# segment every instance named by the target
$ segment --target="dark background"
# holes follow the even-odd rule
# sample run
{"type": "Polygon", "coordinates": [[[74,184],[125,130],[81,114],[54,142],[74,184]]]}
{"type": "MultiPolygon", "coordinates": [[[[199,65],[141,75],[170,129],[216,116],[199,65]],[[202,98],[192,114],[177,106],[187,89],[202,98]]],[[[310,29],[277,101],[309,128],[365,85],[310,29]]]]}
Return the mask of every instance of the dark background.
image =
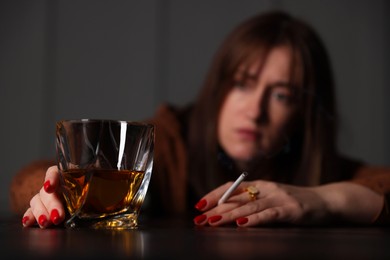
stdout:
{"type": "Polygon", "coordinates": [[[8,212],[9,188],[12,177],[22,166],[36,159],[54,158],[54,145],[55,123],[59,119],[90,118],[105,118],[127,120],[140,120],[152,115],[159,104],[166,102],[181,105],[191,101],[195,96],[202,82],[212,56],[225,35],[237,24],[255,13],[276,8],[284,9],[308,21],[318,30],[329,50],[333,64],[337,86],[338,104],[341,116],[339,148],[344,153],[374,164],[390,165],[390,106],[388,102],[390,77],[389,47],[390,43],[390,4],[385,0],[336,0],[332,1],[314,0],[262,0],[186,0],[152,0],[134,1],[106,0],[0,0],[0,109],[1,117],[0,152],[0,212],[8,212]]]}

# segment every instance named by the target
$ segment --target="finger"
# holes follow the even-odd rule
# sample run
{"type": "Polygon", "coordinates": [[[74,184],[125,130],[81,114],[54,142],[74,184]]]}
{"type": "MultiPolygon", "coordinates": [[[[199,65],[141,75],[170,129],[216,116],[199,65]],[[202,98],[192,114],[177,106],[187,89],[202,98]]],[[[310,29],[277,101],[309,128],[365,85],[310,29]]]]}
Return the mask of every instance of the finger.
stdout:
{"type": "Polygon", "coordinates": [[[208,211],[207,211],[200,215],[196,216],[193,220],[196,225],[205,225],[209,223],[210,222],[216,222],[215,218],[218,218],[214,216],[219,216],[225,212],[235,208],[238,206],[236,205],[232,205],[232,203],[227,204],[223,203],[225,204],[219,205],[217,206],[208,211]],[[212,217],[211,219],[209,218],[212,217]]]}
{"type": "Polygon", "coordinates": [[[247,203],[255,201],[259,199],[265,198],[267,196],[264,194],[260,194],[259,190],[253,186],[249,186],[251,190],[252,191],[248,191],[248,187],[244,188],[241,188],[237,189],[236,194],[229,197],[229,199],[224,203],[229,204],[236,204],[243,205],[247,203]]]}
{"type": "MultiPolygon", "coordinates": [[[[223,195],[233,184],[233,182],[227,182],[205,195],[195,206],[195,208],[201,211],[205,211],[217,205],[219,200],[223,195]]],[[[231,196],[243,192],[244,182],[236,188],[232,193],[231,196]]]]}
{"type": "Polygon", "coordinates": [[[234,195],[228,199],[225,203],[221,204],[218,205],[204,212],[203,214],[210,216],[217,214],[223,214],[223,213],[231,211],[244,205],[249,202],[251,202],[248,195],[245,193],[241,193],[237,195],[234,195]]]}
{"type": "MultiPolygon", "coordinates": [[[[242,205],[247,202],[248,202],[248,199],[244,200],[244,196],[240,195],[235,195],[237,196],[234,196],[225,203],[217,205],[209,210],[203,212],[203,214],[196,216],[193,220],[196,225],[205,225],[209,223],[207,222],[216,222],[215,218],[219,218],[218,217],[214,217],[210,219],[210,217],[214,216],[218,216],[224,213],[234,209],[242,205]]],[[[204,197],[203,201],[201,200],[198,204],[206,200],[209,195],[209,194],[204,197]]],[[[205,211],[208,207],[204,207],[205,211]]]]}
{"type": "Polygon", "coordinates": [[[32,208],[28,208],[24,214],[22,219],[22,223],[23,227],[29,227],[34,225],[35,223],[36,225],[36,221],[31,209],[32,208]]]}
{"type": "Polygon", "coordinates": [[[252,215],[267,209],[267,204],[268,204],[267,200],[263,200],[249,201],[248,203],[248,198],[245,198],[247,203],[243,204],[235,204],[236,206],[232,203],[227,203],[225,207],[229,207],[229,210],[227,210],[221,214],[220,213],[220,218],[216,217],[214,218],[215,215],[219,216],[213,212],[208,213],[210,216],[208,220],[208,224],[212,226],[217,226],[235,222],[240,218],[252,215]]]}
{"type": "Polygon", "coordinates": [[[44,184],[43,186],[45,191],[48,193],[53,193],[57,189],[59,182],[59,178],[58,167],[56,166],[50,166],[46,172],[44,184]]]}
{"type": "MultiPolygon", "coordinates": [[[[220,199],[231,186],[234,182],[228,182],[209,193],[204,196],[195,206],[198,210],[203,211],[203,214],[196,216],[193,220],[196,225],[204,225],[208,224],[213,225],[220,225],[235,221],[239,217],[243,214],[239,211],[232,211],[235,209],[247,203],[257,199],[258,195],[258,189],[254,186],[258,182],[242,182],[231,194],[229,198],[223,204],[217,203],[220,199]],[[252,186],[252,191],[253,189],[257,192],[255,194],[251,193],[246,189],[250,186],[252,186]],[[248,185],[252,183],[253,185],[248,185]]],[[[250,213],[254,210],[249,209],[250,213]]]]}
{"type": "Polygon", "coordinates": [[[47,210],[42,202],[40,197],[40,193],[38,193],[31,199],[30,203],[30,207],[33,215],[38,224],[41,228],[45,228],[50,226],[51,223],[49,221],[49,214],[47,210]]]}
{"type": "Polygon", "coordinates": [[[56,225],[60,224],[65,218],[65,212],[63,204],[60,198],[58,193],[48,193],[43,190],[45,189],[41,189],[39,194],[40,196],[40,200],[43,205],[48,213],[50,214],[50,222],[56,225]]]}
{"type": "Polygon", "coordinates": [[[213,190],[207,194],[203,197],[201,199],[195,206],[195,208],[201,211],[204,211],[209,209],[217,204],[217,202],[219,199],[228,188],[229,187],[233,184],[233,182],[229,182],[213,190]]]}
{"type": "Polygon", "coordinates": [[[266,196],[258,196],[261,194],[252,195],[248,192],[243,192],[239,194],[234,196],[233,196],[225,203],[220,206],[224,207],[216,207],[207,212],[203,213],[211,217],[208,218],[208,225],[215,226],[222,225],[234,222],[237,222],[238,219],[260,212],[270,207],[274,207],[274,203],[273,199],[266,196]],[[221,216],[219,217],[213,217],[215,216],[221,216]]]}
{"type": "Polygon", "coordinates": [[[258,213],[253,215],[249,216],[248,220],[248,224],[252,225],[265,224],[269,224],[277,222],[282,222],[283,219],[285,219],[285,215],[283,209],[283,207],[275,207],[273,208],[269,208],[258,213]]]}
{"type": "Polygon", "coordinates": [[[239,218],[236,225],[240,226],[244,226],[246,227],[251,226],[264,225],[276,223],[293,223],[292,219],[293,217],[288,207],[284,207],[280,206],[282,207],[276,207],[268,208],[258,213],[251,215],[247,217],[247,221],[241,221],[241,223],[239,218]]]}

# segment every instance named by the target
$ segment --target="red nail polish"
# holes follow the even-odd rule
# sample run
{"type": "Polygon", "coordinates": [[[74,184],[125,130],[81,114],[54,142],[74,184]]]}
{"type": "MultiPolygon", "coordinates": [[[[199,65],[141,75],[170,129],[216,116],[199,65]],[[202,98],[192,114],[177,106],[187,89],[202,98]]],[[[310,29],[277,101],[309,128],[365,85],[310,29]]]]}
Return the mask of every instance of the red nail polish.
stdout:
{"type": "Polygon", "coordinates": [[[216,216],[212,216],[208,219],[209,223],[214,223],[222,219],[222,216],[220,215],[214,215],[216,216]]]}
{"type": "Polygon", "coordinates": [[[22,219],[22,223],[24,227],[27,223],[29,219],[29,217],[28,216],[24,216],[22,219]]]}
{"type": "Polygon", "coordinates": [[[203,214],[202,215],[196,216],[194,219],[195,224],[200,224],[206,220],[207,216],[203,214]]]}
{"type": "Polygon", "coordinates": [[[50,217],[51,222],[56,225],[59,223],[59,213],[57,209],[53,209],[51,212],[50,217]]]}
{"type": "Polygon", "coordinates": [[[44,184],[43,186],[45,191],[48,192],[49,192],[49,191],[51,187],[50,182],[48,179],[44,184]]]}
{"type": "Polygon", "coordinates": [[[195,206],[196,209],[200,210],[204,208],[207,204],[207,201],[204,199],[203,199],[199,201],[195,206]]]}
{"type": "Polygon", "coordinates": [[[38,217],[38,222],[40,226],[45,226],[45,225],[47,222],[47,217],[44,215],[40,215],[39,219],[38,217]]]}
{"type": "Polygon", "coordinates": [[[236,220],[237,225],[243,225],[247,223],[248,222],[248,218],[244,217],[241,217],[237,219],[236,220]]]}

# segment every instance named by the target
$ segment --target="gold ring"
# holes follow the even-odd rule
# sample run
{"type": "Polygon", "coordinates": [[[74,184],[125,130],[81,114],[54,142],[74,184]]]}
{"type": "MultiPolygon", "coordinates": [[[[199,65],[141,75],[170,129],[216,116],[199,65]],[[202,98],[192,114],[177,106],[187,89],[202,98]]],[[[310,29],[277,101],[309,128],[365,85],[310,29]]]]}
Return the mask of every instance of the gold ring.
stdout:
{"type": "Polygon", "coordinates": [[[255,187],[254,186],[250,186],[246,188],[245,191],[248,192],[250,199],[253,201],[257,199],[257,195],[259,194],[259,190],[255,187]]]}

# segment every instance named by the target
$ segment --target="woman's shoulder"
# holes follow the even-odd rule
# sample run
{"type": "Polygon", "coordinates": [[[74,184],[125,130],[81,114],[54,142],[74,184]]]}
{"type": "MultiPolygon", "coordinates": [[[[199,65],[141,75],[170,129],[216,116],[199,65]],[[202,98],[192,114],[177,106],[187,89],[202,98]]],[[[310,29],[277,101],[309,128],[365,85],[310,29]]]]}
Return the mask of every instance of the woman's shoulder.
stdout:
{"type": "Polygon", "coordinates": [[[189,107],[178,107],[168,104],[163,104],[157,108],[155,115],[147,122],[155,125],[155,137],[153,175],[151,185],[152,194],[164,194],[163,198],[158,195],[152,195],[152,201],[157,202],[158,207],[170,212],[182,212],[185,210],[186,198],[187,163],[188,163],[186,141],[189,112],[189,107]],[[169,187],[176,187],[174,190],[169,187]],[[175,199],[175,203],[171,202],[175,199]]]}
{"type": "Polygon", "coordinates": [[[162,103],[157,109],[153,117],[146,121],[156,126],[156,132],[159,134],[165,133],[165,134],[177,136],[178,135],[182,136],[186,134],[188,126],[188,122],[190,114],[192,107],[191,105],[183,106],[182,107],[173,105],[168,103],[162,103]]]}

